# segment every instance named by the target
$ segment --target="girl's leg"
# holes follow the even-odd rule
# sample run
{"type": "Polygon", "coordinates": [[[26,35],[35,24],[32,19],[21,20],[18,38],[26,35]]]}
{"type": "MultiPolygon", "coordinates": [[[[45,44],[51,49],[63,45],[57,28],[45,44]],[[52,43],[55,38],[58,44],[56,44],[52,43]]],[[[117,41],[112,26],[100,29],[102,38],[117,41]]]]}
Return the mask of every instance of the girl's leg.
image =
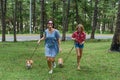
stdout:
{"type": "Polygon", "coordinates": [[[77,68],[80,69],[80,52],[79,48],[76,48],[76,52],[77,58],[77,68]]]}
{"type": "Polygon", "coordinates": [[[79,65],[78,63],[78,69],[80,69],[80,62],[82,55],[82,50],[83,49],[79,48],[78,60],[79,65]]]}
{"type": "Polygon", "coordinates": [[[83,51],[80,47],[79,51],[80,53],[80,59],[81,59],[83,51]]]}

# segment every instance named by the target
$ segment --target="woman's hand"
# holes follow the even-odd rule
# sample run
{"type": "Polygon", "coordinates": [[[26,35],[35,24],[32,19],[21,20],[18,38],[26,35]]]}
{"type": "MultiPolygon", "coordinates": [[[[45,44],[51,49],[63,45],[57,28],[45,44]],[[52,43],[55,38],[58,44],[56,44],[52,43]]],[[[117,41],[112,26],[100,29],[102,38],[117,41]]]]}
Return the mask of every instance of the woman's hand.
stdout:
{"type": "Polygon", "coordinates": [[[63,49],[59,48],[59,52],[62,52],[62,50],[63,49]]]}
{"type": "Polygon", "coordinates": [[[45,35],[43,35],[43,37],[39,39],[37,43],[40,44],[41,41],[45,39],[45,35]]]}
{"type": "Polygon", "coordinates": [[[37,43],[40,44],[41,39],[40,41],[39,39],[37,43]]]}

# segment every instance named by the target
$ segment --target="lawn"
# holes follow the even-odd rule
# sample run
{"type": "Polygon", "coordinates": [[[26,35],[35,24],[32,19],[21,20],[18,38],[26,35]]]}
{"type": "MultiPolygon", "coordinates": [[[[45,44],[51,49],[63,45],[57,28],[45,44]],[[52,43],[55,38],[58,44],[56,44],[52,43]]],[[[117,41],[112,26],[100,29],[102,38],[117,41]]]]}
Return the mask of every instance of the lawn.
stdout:
{"type": "Polygon", "coordinates": [[[19,42],[13,43],[15,42],[0,42],[0,80],[119,80],[120,78],[120,53],[116,52],[108,52],[109,49],[111,44],[111,40],[104,41],[100,40],[97,40],[93,41],[86,41],[84,49],[83,54],[81,61],[81,70],[79,71],[77,70],[76,63],[76,58],[75,47],[69,55],[69,52],[73,46],[73,41],[70,41],[62,42],[61,46],[62,48],[62,52],[58,54],[58,55],[56,58],[56,62],[59,57],[61,57],[64,59],[66,59],[63,68],[59,68],[58,65],[54,70],[53,74],[48,74],[48,69],[45,57],[44,56],[44,42],[41,43],[35,52],[35,53],[32,58],[34,62],[33,65],[32,69],[28,70],[26,69],[25,64],[26,59],[29,59],[33,52],[37,44],[37,41],[19,42]]]}

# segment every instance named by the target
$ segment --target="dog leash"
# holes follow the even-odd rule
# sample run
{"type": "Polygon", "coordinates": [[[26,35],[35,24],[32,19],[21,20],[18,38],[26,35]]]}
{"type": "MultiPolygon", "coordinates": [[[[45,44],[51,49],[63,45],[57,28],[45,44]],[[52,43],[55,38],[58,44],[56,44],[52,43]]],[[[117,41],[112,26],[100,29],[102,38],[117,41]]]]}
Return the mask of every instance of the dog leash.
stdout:
{"type": "Polygon", "coordinates": [[[65,57],[64,62],[65,64],[65,60],[66,62],[68,58],[72,51],[74,47],[75,46],[73,46],[70,51],[69,51],[67,56],[65,57]]]}
{"type": "Polygon", "coordinates": [[[31,60],[33,56],[39,45],[40,44],[37,44],[30,58],[31,60]]]}

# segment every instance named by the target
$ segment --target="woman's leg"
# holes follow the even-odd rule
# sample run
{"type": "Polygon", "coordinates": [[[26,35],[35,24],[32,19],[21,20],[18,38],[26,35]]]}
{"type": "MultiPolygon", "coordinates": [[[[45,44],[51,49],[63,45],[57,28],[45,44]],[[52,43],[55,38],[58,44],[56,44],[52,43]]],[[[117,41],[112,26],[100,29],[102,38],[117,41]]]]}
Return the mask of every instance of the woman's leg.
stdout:
{"type": "Polygon", "coordinates": [[[52,57],[51,59],[52,63],[55,62],[55,57],[52,57]]]}
{"type": "Polygon", "coordinates": [[[52,66],[50,57],[46,57],[47,59],[47,63],[50,70],[52,70],[52,66]]]}
{"type": "Polygon", "coordinates": [[[55,57],[52,57],[51,59],[53,68],[56,68],[55,57]]]}
{"type": "Polygon", "coordinates": [[[47,57],[47,62],[49,69],[49,74],[52,74],[53,72],[53,68],[52,70],[53,64],[52,66],[52,61],[51,57],[47,57]]]}

